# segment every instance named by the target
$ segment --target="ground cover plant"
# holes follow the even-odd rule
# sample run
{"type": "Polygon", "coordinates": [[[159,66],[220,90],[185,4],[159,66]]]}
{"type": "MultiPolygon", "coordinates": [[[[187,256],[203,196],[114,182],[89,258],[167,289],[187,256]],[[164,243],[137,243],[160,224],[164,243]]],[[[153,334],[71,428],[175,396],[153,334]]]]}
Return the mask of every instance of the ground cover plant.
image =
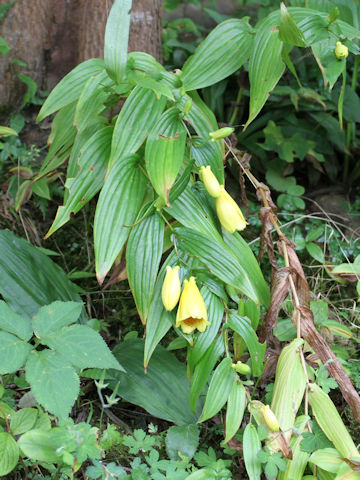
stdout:
{"type": "MultiPolygon", "coordinates": [[[[93,225],[94,269],[99,286],[127,279],[140,321],[110,350],[101,336],[109,326],[91,316],[81,300],[89,293],[78,287],[50,257],[54,252],[38,248],[7,230],[1,230],[0,321],[0,475],[17,478],[240,479],[360,479],[359,429],[353,426],[360,421],[359,374],[356,363],[358,318],[349,326],[331,315],[332,304],[313,295],[297,253],[304,250],[334,282],[359,281],[359,252],[341,239],[349,254],[346,263],[336,256],[332,266],[326,266],[325,255],[332,256],[331,243],[321,239],[325,232],[314,217],[292,242],[289,227],[280,225],[278,207],[289,221],[294,210],[304,209],[303,189],[284,166],[309,157],[328,162],[313,139],[304,142],[301,118],[293,123],[293,136],[273,120],[283,114],[282,106],[272,118],[264,110],[280,93],[296,104],[304,96],[322,104],[315,91],[286,85],[285,67],[299,83],[297,55],[311,49],[326,83],[334,86],[339,77],[343,78],[336,106],[326,118],[333,128],[336,113],[339,130],[345,126],[350,143],[356,144],[356,118],[344,114],[348,61],[356,71],[359,33],[354,17],[328,2],[304,6],[301,1],[269,9],[262,20],[251,22],[248,16],[220,21],[179,70],[169,71],[146,52],[127,52],[131,0],[116,0],[109,14],[105,35],[104,59],[90,59],[78,65],[53,89],[38,113],[38,123],[54,114],[46,157],[38,170],[30,163],[13,195],[15,211],[19,212],[33,194],[50,200],[49,186],[66,167],[64,196],[45,237],[50,239],[67,229],[73,215],[94,208],[93,225]],[[249,74],[248,117],[235,140],[233,123],[220,126],[204,89],[217,85],[241,69],[249,74]],[[120,401],[142,406],[156,421],[175,424],[164,430],[153,425],[130,429],[114,412],[120,401]],[[247,187],[259,220],[244,215],[233,197],[234,171],[239,175],[245,209],[247,187]],[[268,166],[251,164],[259,150],[278,154],[268,166]],[[261,241],[251,249],[250,224],[261,224],[261,241]],[[276,205],[261,173],[279,193],[276,205]],[[341,416],[334,400],[348,405],[348,417],[341,416]],[[73,415],[83,402],[90,405],[84,417],[73,415]],[[94,387],[98,399],[85,400],[87,388],[94,387]],[[259,127],[265,136],[264,143],[257,143],[259,127]],[[95,420],[94,405],[101,413],[95,420]],[[333,341],[346,338],[347,344],[333,341]]],[[[1,128],[2,145],[13,143],[17,129],[1,128]]],[[[357,167],[349,154],[345,163],[344,179],[356,175],[357,167]]],[[[92,277],[90,271],[71,278],[92,277]]],[[[239,118],[237,105],[230,118],[239,118]]],[[[320,121],[318,110],[311,117],[320,121]]],[[[356,73],[352,92],[356,95],[356,73]]]]}

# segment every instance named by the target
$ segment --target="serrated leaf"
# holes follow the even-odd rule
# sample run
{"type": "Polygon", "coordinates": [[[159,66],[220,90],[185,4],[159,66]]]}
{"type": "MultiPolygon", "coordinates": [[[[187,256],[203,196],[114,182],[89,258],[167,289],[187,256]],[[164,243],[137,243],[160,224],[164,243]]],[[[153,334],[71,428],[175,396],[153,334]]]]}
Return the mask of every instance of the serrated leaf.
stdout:
{"type": "Polygon", "coordinates": [[[17,336],[23,340],[28,341],[32,337],[33,333],[31,326],[28,320],[19,315],[12,310],[4,301],[0,301],[0,329],[4,330],[17,336]]]}
{"type": "Polygon", "coordinates": [[[10,428],[13,435],[19,435],[24,433],[28,431],[33,428],[35,424],[38,417],[38,410],[34,408],[22,408],[16,412],[11,418],[10,424],[10,428]]]}
{"type": "Polygon", "coordinates": [[[80,368],[100,368],[105,369],[112,368],[124,371],[124,370],[114,357],[99,333],[98,333],[91,328],[84,325],[73,325],[69,327],[64,327],[60,330],[54,331],[47,335],[41,338],[41,343],[46,345],[60,354],[70,363],[80,368]]]}
{"type": "Polygon", "coordinates": [[[111,148],[110,167],[126,156],[136,152],[140,147],[146,138],[154,124],[157,122],[166,104],[166,99],[163,97],[158,101],[154,93],[150,90],[137,86],[133,90],[125,102],[116,121],[111,148]]]}
{"type": "Polygon", "coordinates": [[[28,343],[9,333],[0,331],[0,374],[4,374],[16,372],[18,370],[24,365],[26,359],[33,347],[28,343]]]}
{"type": "Polygon", "coordinates": [[[51,430],[46,431],[39,429],[35,429],[29,431],[22,435],[18,441],[19,446],[24,454],[28,457],[37,462],[56,463],[60,461],[61,457],[61,452],[57,453],[58,449],[62,447],[62,443],[60,438],[56,438],[51,430]]]}
{"type": "Polygon", "coordinates": [[[66,326],[77,321],[81,312],[82,304],[75,302],[66,302],[56,301],[41,308],[33,318],[32,323],[35,334],[38,338],[42,339],[52,333],[57,331],[66,326]]]}
{"type": "Polygon", "coordinates": [[[11,472],[16,466],[18,462],[19,456],[19,449],[18,445],[12,435],[6,432],[0,432],[0,476],[4,476],[11,472]]]}
{"type": "Polygon", "coordinates": [[[128,42],[130,23],[130,17],[132,2],[132,0],[115,0],[108,16],[105,32],[104,49],[104,59],[106,67],[110,77],[114,79],[117,83],[121,83],[125,78],[126,66],[127,62],[128,42]]]}
{"type": "Polygon", "coordinates": [[[102,71],[104,67],[104,61],[98,58],[92,58],[81,63],[65,76],[55,87],[47,98],[40,111],[37,118],[37,122],[42,121],[47,116],[67,105],[71,103],[79,97],[85,83],[91,76],[96,75],[102,71]]]}
{"type": "Polygon", "coordinates": [[[202,414],[198,422],[202,422],[212,417],[219,412],[227,400],[231,390],[234,381],[236,377],[235,371],[231,368],[231,358],[228,357],[223,359],[216,369],[211,379],[202,414]]]}
{"type": "Polygon", "coordinates": [[[244,386],[241,381],[238,380],[233,383],[228,399],[227,403],[226,418],[225,431],[226,433],[224,442],[227,442],[234,437],[240,427],[243,417],[245,409],[246,403],[246,391],[244,386]]]}
{"type": "Polygon", "coordinates": [[[251,34],[252,29],[248,22],[248,16],[240,20],[236,19],[230,19],[223,22],[213,29],[203,42],[197,48],[194,55],[189,58],[185,63],[183,67],[183,85],[186,90],[194,90],[214,84],[229,76],[241,67],[249,57],[253,38],[251,34]]]}
{"type": "Polygon", "coordinates": [[[69,414],[74,403],[79,393],[80,383],[79,378],[74,369],[61,355],[56,352],[48,350],[38,351],[33,350],[26,363],[26,378],[37,401],[47,410],[60,418],[66,418],[69,414]]]}
{"type": "MultiPolygon", "coordinates": [[[[158,213],[153,213],[144,219],[137,225],[132,228],[127,245],[126,252],[126,263],[128,278],[129,282],[139,314],[143,324],[146,323],[148,313],[154,290],[157,275],[163,250],[164,230],[164,222],[158,213]]],[[[145,210],[145,208],[139,215],[140,219],[145,210]]]]}
{"type": "Polygon", "coordinates": [[[130,226],[134,223],[142,204],[146,188],[146,178],[137,165],[138,160],[137,156],[133,155],[122,159],[116,163],[110,172],[101,191],[96,210],[94,222],[94,237],[95,259],[96,272],[99,283],[101,284],[121,251],[127,238],[130,233],[130,226]]]}
{"type": "Polygon", "coordinates": [[[260,480],[261,476],[261,464],[257,456],[259,451],[261,450],[261,443],[258,436],[255,426],[250,423],[245,427],[243,439],[243,452],[245,465],[249,480],[260,480]]]}
{"type": "Polygon", "coordinates": [[[168,455],[170,459],[176,461],[181,460],[178,453],[180,452],[182,456],[186,457],[190,460],[194,455],[198,447],[199,441],[199,429],[197,425],[185,425],[183,426],[173,426],[168,429],[165,440],[166,450],[168,455]]]}

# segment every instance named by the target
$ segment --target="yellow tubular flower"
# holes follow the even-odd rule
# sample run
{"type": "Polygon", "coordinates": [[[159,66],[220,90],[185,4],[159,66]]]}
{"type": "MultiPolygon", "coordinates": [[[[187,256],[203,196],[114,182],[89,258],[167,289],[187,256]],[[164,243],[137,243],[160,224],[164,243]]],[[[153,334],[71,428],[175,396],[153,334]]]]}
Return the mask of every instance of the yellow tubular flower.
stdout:
{"type": "Polygon", "coordinates": [[[176,320],[176,327],[180,327],[185,334],[190,334],[197,328],[200,332],[204,332],[206,328],[211,323],[207,321],[207,313],[206,306],[199,290],[196,284],[195,277],[191,276],[189,280],[184,280],[184,287],[180,299],[176,320]]]}
{"type": "Polygon", "coordinates": [[[267,427],[272,431],[277,433],[280,429],[278,421],[275,415],[268,404],[260,409],[267,427]]]}
{"type": "Polygon", "coordinates": [[[211,170],[211,168],[209,165],[205,167],[203,165],[200,169],[200,174],[205,187],[210,196],[214,198],[218,198],[220,195],[220,185],[216,177],[211,170]]]}
{"type": "Polygon", "coordinates": [[[168,265],[166,268],[166,273],[162,287],[162,293],[161,291],[163,305],[167,311],[173,310],[178,303],[181,291],[181,285],[179,275],[179,271],[180,267],[176,265],[173,269],[168,265]]]}
{"type": "Polygon", "coordinates": [[[342,60],[348,57],[348,47],[343,44],[339,41],[337,43],[336,41],[335,56],[338,58],[336,59],[342,60]]]}
{"type": "Polygon", "coordinates": [[[235,232],[236,230],[241,231],[245,228],[247,224],[241,211],[236,202],[232,198],[226,191],[222,184],[220,187],[220,196],[216,200],[216,208],[217,214],[221,224],[226,231],[231,234],[235,232]]]}

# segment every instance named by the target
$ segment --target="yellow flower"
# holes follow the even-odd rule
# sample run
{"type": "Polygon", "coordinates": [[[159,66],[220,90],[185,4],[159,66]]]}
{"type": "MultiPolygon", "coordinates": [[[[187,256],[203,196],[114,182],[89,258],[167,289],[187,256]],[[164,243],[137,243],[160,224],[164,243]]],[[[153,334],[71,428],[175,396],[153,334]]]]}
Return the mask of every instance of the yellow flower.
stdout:
{"type": "Polygon", "coordinates": [[[235,232],[236,230],[240,231],[244,229],[247,224],[241,211],[236,202],[232,198],[226,191],[222,184],[220,187],[220,196],[216,200],[216,209],[218,217],[223,227],[227,232],[231,234],[235,232]]]}
{"type": "Polygon", "coordinates": [[[166,273],[162,287],[162,293],[161,291],[163,305],[167,311],[173,310],[178,303],[181,291],[181,285],[179,275],[179,271],[180,267],[176,265],[173,269],[169,264],[166,268],[166,273]]]}
{"type": "Polygon", "coordinates": [[[200,169],[200,171],[201,177],[205,187],[210,196],[214,198],[216,198],[220,196],[220,185],[216,177],[211,170],[211,168],[209,165],[205,167],[203,165],[200,169]]]}
{"type": "Polygon", "coordinates": [[[176,320],[176,327],[180,327],[185,334],[190,334],[196,329],[203,333],[206,328],[211,323],[207,321],[207,313],[206,306],[195,281],[195,277],[191,276],[189,280],[184,280],[184,288],[181,295],[176,320]]]}
{"type": "Polygon", "coordinates": [[[266,425],[270,430],[274,432],[278,432],[280,429],[278,421],[275,415],[271,410],[269,405],[265,405],[265,406],[260,409],[260,410],[262,414],[266,425]]]}
{"type": "Polygon", "coordinates": [[[336,47],[334,52],[337,58],[337,59],[342,60],[348,57],[348,47],[344,45],[339,41],[337,42],[336,43],[336,47]]]}

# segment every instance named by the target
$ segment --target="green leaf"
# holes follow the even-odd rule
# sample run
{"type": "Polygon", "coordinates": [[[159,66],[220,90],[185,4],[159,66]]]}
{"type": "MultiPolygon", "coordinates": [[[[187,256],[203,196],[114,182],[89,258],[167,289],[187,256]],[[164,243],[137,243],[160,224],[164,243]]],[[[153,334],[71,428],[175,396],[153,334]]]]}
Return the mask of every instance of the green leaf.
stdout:
{"type": "Polygon", "coordinates": [[[47,238],[67,222],[72,214],[76,214],[79,210],[91,200],[102,187],[110,154],[110,148],[113,131],[113,127],[104,127],[95,133],[82,147],[79,160],[79,167],[80,169],[75,178],[68,178],[65,185],[69,192],[67,200],[64,206],[59,207],[53,223],[45,237],[47,238]]]}
{"type": "Polygon", "coordinates": [[[266,349],[266,343],[261,344],[258,340],[257,336],[250,323],[247,317],[241,317],[235,310],[230,310],[229,313],[227,325],[229,327],[241,336],[244,340],[246,344],[250,354],[252,366],[252,374],[257,377],[261,375],[264,365],[264,357],[266,349]]]}
{"type": "Polygon", "coordinates": [[[33,333],[31,326],[28,320],[19,315],[12,310],[4,301],[0,301],[0,329],[4,330],[17,336],[23,340],[28,341],[32,337],[33,333]]]}
{"type": "Polygon", "coordinates": [[[54,436],[52,430],[45,431],[40,429],[35,429],[29,431],[22,435],[18,441],[19,446],[26,457],[38,462],[57,463],[61,461],[61,451],[57,452],[63,446],[60,438],[54,436]]]}
{"type": "Polygon", "coordinates": [[[19,449],[18,445],[12,435],[6,432],[2,432],[0,435],[0,476],[4,476],[11,472],[16,466],[18,462],[19,456],[19,449]]]}
{"type": "MultiPolygon", "coordinates": [[[[137,225],[132,228],[127,245],[126,252],[126,265],[129,282],[139,314],[143,324],[146,323],[150,305],[153,295],[157,275],[163,250],[164,230],[164,222],[158,213],[153,213],[144,219],[137,225]]],[[[139,214],[140,219],[145,212],[145,207],[139,214]]]]}
{"type": "Polygon", "coordinates": [[[325,263],[325,260],[324,253],[320,246],[316,244],[311,242],[312,243],[306,243],[305,247],[311,257],[323,264],[325,263]]]}
{"type": "Polygon", "coordinates": [[[29,353],[33,347],[28,343],[9,333],[3,332],[0,331],[0,375],[15,372],[21,368],[24,364],[29,353]]]}
{"type": "Polygon", "coordinates": [[[186,132],[185,128],[179,118],[179,111],[175,108],[170,108],[163,113],[158,122],[151,131],[146,144],[145,155],[146,168],[151,182],[155,190],[162,199],[169,205],[169,194],[178,173],[182,164],[185,150],[186,132]]]}
{"type": "Polygon", "coordinates": [[[165,72],[164,66],[159,63],[153,56],[147,53],[139,51],[128,52],[128,63],[127,67],[132,70],[138,70],[147,72],[150,71],[161,71],[165,72]]]}
{"type": "Polygon", "coordinates": [[[175,228],[176,235],[179,237],[179,248],[198,258],[214,275],[226,283],[238,289],[256,303],[260,302],[254,288],[248,272],[242,267],[232,254],[230,250],[221,239],[215,241],[196,231],[185,228],[175,228]]]}
{"type": "Polygon", "coordinates": [[[47,410],[60,418],[64,418],[68,416],[75,401],[79,393],[80,382],[79,378],[74,369],[59,353],[45,349],[47,350],[37,351],[33,350],[26,363],[26,378],[37,401],[47,410]]]}
{"type": "Polygon", "coordinates": [[[245,409],[246,403],[246,391],[244,386],[242,382],[237,379],[233,384],[228,398],[226,414],[226,419],[225,430],[226,434],[224,442],[227,442],[234,437],[240,427],[243,417],[245,409]]]}
{"type": "Polygon", "coordinates": [[[253,121],[260,111],[265,103],[271,91],[277,84],[284,71],[285,66],[282,60],[281,54],[283,45],[279,37],[279,30],[273,26],[273,17],[268,17],[262,21],[257,26],[253,49],[250,56],[249,67],[250,93],[250,104],[249,117],[244,128],[245,128],[253,121]]]}
{"type": "Polygon", "coordinates": [[[308,461],[320,468],[332,473],[337,473],[340,465],[343,461],[342,457],[336,449],[332,448],[325,448],[314,451],[308,461]]]}
{"type": "Polygon", "coordinates": [[[330,447],[333,447],[332,443],[328,439],[317,423],[313,421],[311,424],[312,429],[312,433],[308,432],[304,432],[302,435],[303,439],[301,442],[301,450],[304,452],[311,453],[317,450],[330,447]]]}
{"type": "Polygon", "coordinates": [[[34,426],[38,417],[38,410],[34,408],[24,408],[19,410],[11,417],[10,426],[11,431],[13,435],[19,435],[31,430],[34,426]]]}
{"type": "Polygon", "coordinates": [[[227,357],[222,360],[215,370],[211,379],[205,402],[202,414],[198,422],[202,422],[212,417],[217,413],[218,413],[228,399],[232,386],[236,377],[235,371],[231,368],[232,359],[227,357]]]}
{"type": "Polygon", "coordinates": [[[158,120],[166,104],[166,99],[163,97],[158,101],[154,93],[150,90],[137,86],[133,90],[123,105],[115,125],[111,148],[110,166],[112,166],[127,155],[134,153],[138,150],[148,135],[153,126],[158,120]]]}
{"type": "Polygon", "coordinates": [[[189,409],[189,387],[185,365],[172,354],[159,345],[153,353],[152,359],[145,374],[142,364],[144,341],[139,339],[128,339],[115,347],[113,353],[119,362],[126,369],[126,373],[112,372],[114,379],[109,384],[113,390],[120,380],[117,392],[125,401],[141,406],[152,415],[175,423],[179,425],[194,424],[199,416],[199,409],[195,415],[189,409]]]}
{"type": "Polygon", "coordinates": [[[111,170],[100,193],[95,215],[94,224],[94,237],[95,259],[96,272],[99,283],[102,284],[105,277],[112,266],[116,258],[120,253],[125,243],[130,232],[129,226],[133,224],[138,214],[143,201],[146,187],[146,178],[137,165],[138,160],[137,156],[132,155],[117,162],[111,170]]]}
{"type": "Polygon", "coordinates": [[[104,67],[104,60],[94,58],[85,61],[79,64],[60,81],[52,91],[41,108],[37,118],[37,122],[42,121],[47,116],[78,99],[87,80],[92,76],[96,75],[102,71],[104,67]]]}
{"type": "Polygon", "coordinates": [[[330,91],[331,90],[339,77],[346,69],[346,61],[342,61],[337,59],[334,52],[336,45],[337,37],[331,37],[331,38],[323,40],[312,45],[312,50],[323,77],[325,88],[329,84],[330,91]]]}
{"type": "Polygon", "coordinates": [[[192,459],[198,447],[199,443],[199,429],[197,425],[185,425],[183,426],[173,426],[168,429],[165,440],[166,450],[168,455],[171,460],[176,461],[181,460],[183,456],[187,457],[189,460],[192,459]],[[180,452],[182,457],[178,456],[180,452]]]}
{"type": "Polygon", "coordinates": [[[77,321],[81,312],[82,304],[77,302],[67,302],[55,301],[50,304],[40,308],[36,315],[32,318],[32,325],[37,338],[42,338],[47,336],[52,333],[57,331],[66,326],[77,321]]]}
{"type": "Polygon", "coordinates": [[[100,334],[95,331],[91,328],[84,325],[71,325],[73,326],[63,328],[40,338],[42,344],[46,345],[58,353],[70,363],[80,368],[98,368],[105,369],[112,368],[124,371],[114,357],[100,334]]]}
{"type": "Polygon", "coordinates": [[[152,90],[155,94],[157,99],[160,99],[162,95],[170,100],[174,101],[175,99],[172,90],[168,85],[157,80],[148,74],[144,72],[134,70],[130,73],[128,73],[128,79],[135,84],[148,89],[152,90]]]}
{"type": "Polygon", "coordinates": [[[118,83],[121,83],[125,78],[127,60],[128,42],[130,23],[130,17],[132,2],[132,0],[115,0],[112,7],[106,24],[104,46],[104,59],[106,67],[110,77],[118,83]]]}
{"type": "Polygon", "coordinates": [[[51,196],[50,191],[48,184],[48,182],[46,178],[42,178],[32,183],[31,187],[31,191],[36,195],[42,198],[44,198],[48,200],[51,200],[51,196]]]}
{"type": "Polygon", "coordinates": [[[19,80],[24,83],[27,87],[27,89],[23,97],[22,108],[26,106],[28,104],[33,102],[38,86],[36,82],[29,76],[23,73],[19,73],[18,76],[19,80]]]}
{"type": "Polygon", "coordinates": [[[193,90],[205,87],[216,83],[229,76],[241,67],[249,58],[253,38],[251,34],[252,29],[248,22],[248,16],[240,20],[236,19],[229,19],[219,24],[196,49],[195,54],[186,61],[183,67],[183,74],[182,79],[185,90],[193,90]]]}
{"type": "Polygon", "coordinates": [[[280,3],[280,17],[279,36],[280,40],[291,45],[301,47],[305,47],[306,43],[303,35],[301,31],[296,24],[292,16],[287,9],[284,3],[280,3]]]}
{"type": "Polygon", "coordinates": [[[260,480],[261,476],[261,463],[257,457],[258,453],[261,449],[261,443],[258,436],[255,426],[250,423],[245,427],[243,439],[243,452],[245,465],[249,480],[260,480]]]}
{"type": "Polygon", "coordinates": [[[0,126],[0,136],[16,135],[17,137],[18,133],[16,131],[11,128],[3,126],[0,126]]]}

